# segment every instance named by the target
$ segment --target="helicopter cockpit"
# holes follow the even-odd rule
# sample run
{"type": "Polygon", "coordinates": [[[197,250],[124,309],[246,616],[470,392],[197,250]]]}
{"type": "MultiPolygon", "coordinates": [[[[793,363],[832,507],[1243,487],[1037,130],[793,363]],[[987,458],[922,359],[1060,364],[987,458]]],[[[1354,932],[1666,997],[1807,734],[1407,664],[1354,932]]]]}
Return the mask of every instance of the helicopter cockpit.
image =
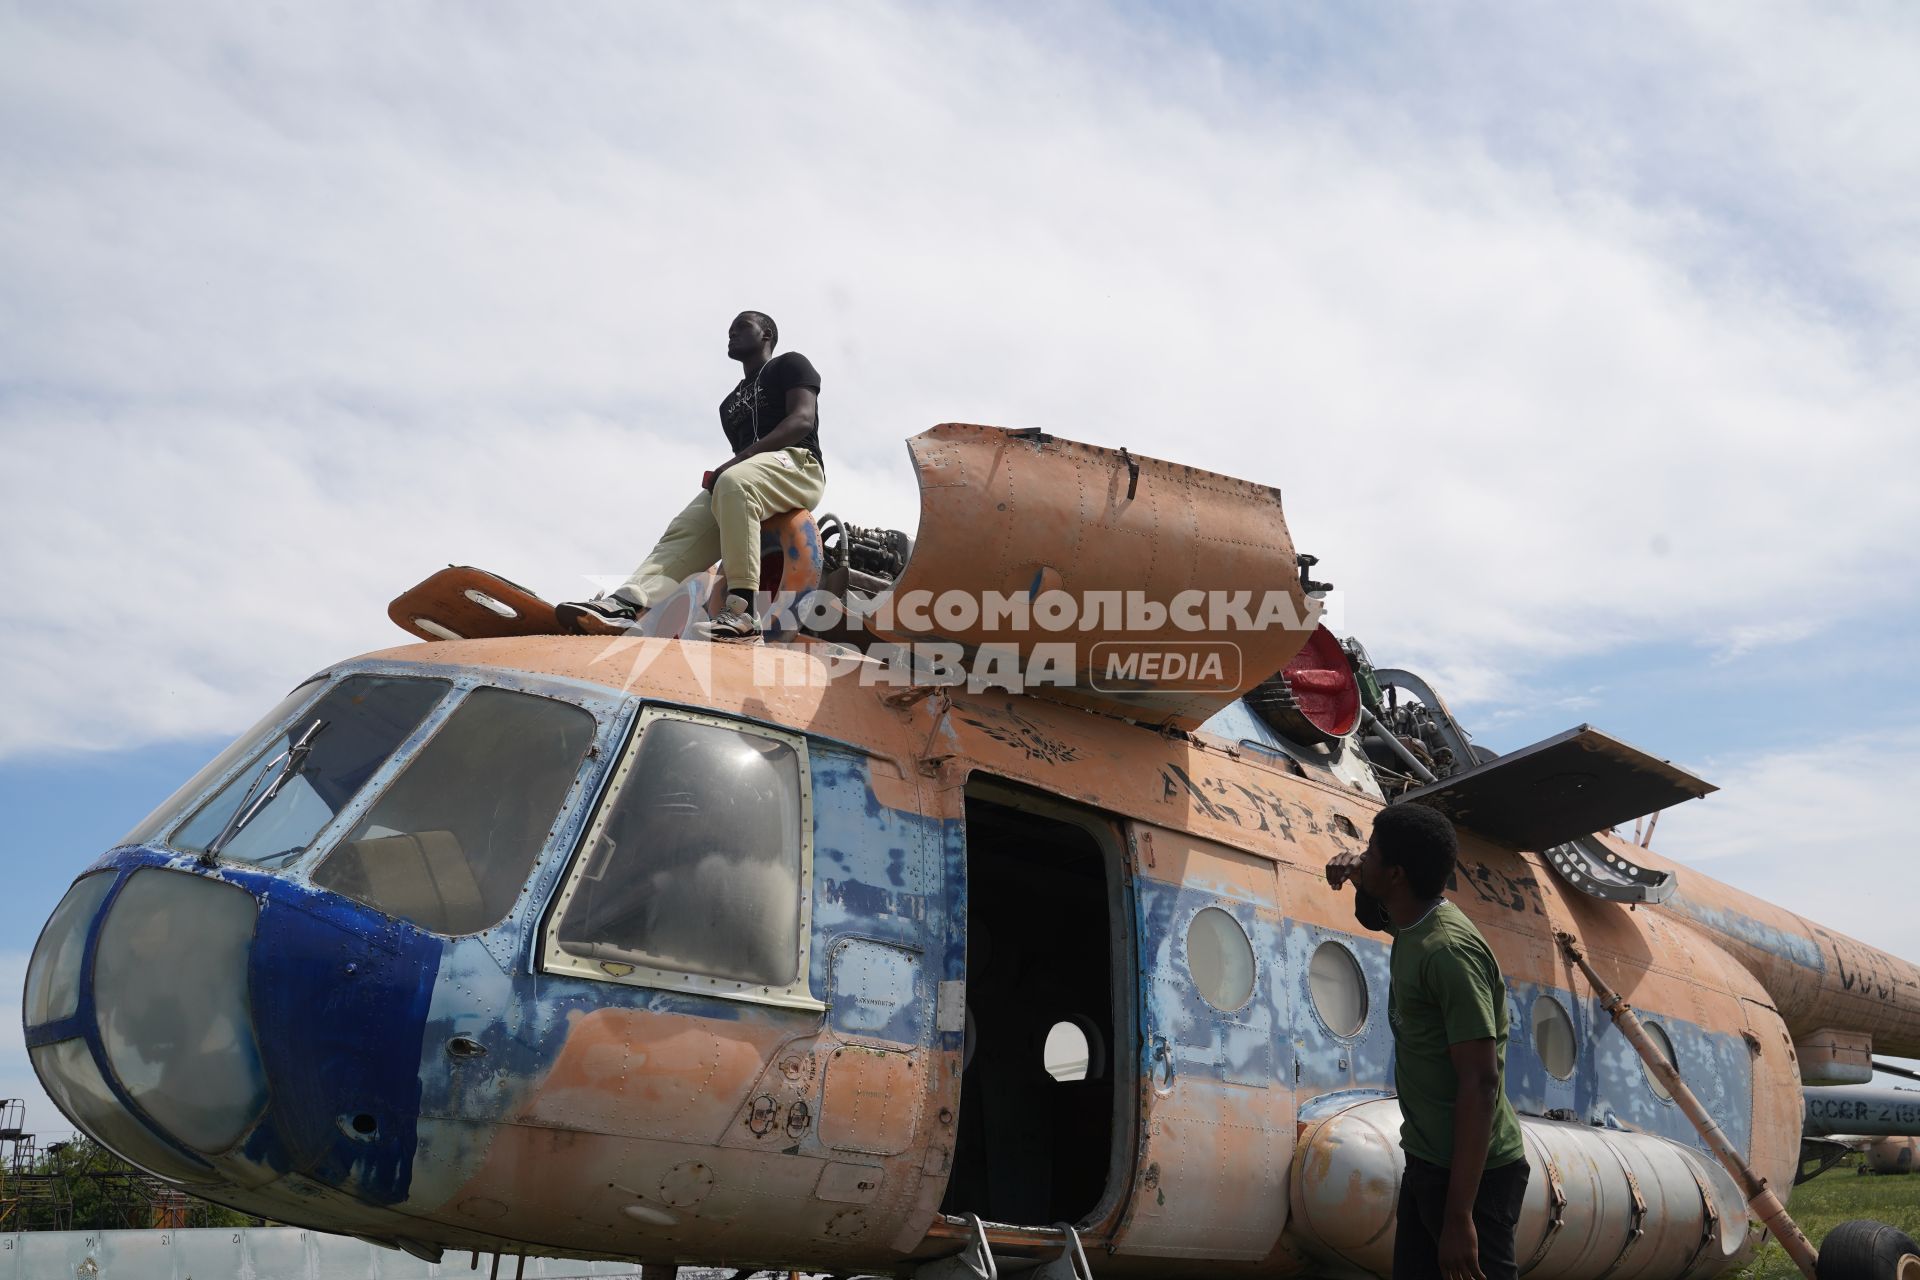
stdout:
{"type": "Polygon", "coordinates": [[[580,784],[581,770],[605,726],[587,706],[529,690],[384,670],[347,668],[299,686],[161,805],[70,889],[42,936],[28,972],[25,1019],[34,1064],[58,1101],[112,1147],[153,1171],[189,1184],[260,1181],[238,1148],[268,1108],[267,1077],[252,997],[260,917],[276,881],[309,883],[435,933],[466,935],[498,925],[512,909],[580,784]]]}
{"type": "MultiPolygon", "coordinates": [[[[34,1065],[61,1107],[121,1155],[180,1184],[262,1194],[291,1167],[313,1170],[319,1183],[353,1190],[359,1230],[384,1239],[394,1228],[366,1203],[404,1198],[405,1180],[369,1196],[366,1160],[403,1135],[419,1105],[347,1070],[351,1043],[400,1002],[424,1017],[446,945],[484,948],[501,976],[530,969],[594,979],[646,1000],[642,982],[818,1010],[807,990],[803,744],[778,731],[648,703],[612,690],[508,670],[434,668],[376,659],[349,663],[301,685],[168,799],[73,885],[46,928],[30,964],[24,1022],[34,1065]]],[[[415,1077],[404,1052],[395,1060],[396,1079],[415,1077]]]]}
{"type": "Polygon", "coordinates": [[[596,737],[596,718],[578,705],[525,691],[489,686],[459,688],[445,679],[368,672],[303,685],[131,833],[127,844],[149,844],[274,871],[302,870],[314,883],[435,933],[471,934],[498,923],[516,901],[596,737]]]}

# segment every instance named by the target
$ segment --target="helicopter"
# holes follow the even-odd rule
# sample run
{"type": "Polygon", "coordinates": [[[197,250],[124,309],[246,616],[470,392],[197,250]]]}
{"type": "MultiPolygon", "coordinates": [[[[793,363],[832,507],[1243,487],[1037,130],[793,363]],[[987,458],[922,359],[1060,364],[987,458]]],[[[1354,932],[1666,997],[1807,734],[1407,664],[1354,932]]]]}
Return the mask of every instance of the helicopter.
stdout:
{"type": "MultiPolygon", "coordinates": [[[[1455,821],[1462,851],[1447,895],[1475,920],[1505,972],[1512,1027],[1505,1077],[1533,1170],[1516,1244],[1523,1270],[1568,1280],[1697,1280],[1745,1265],[1766,1233],[1746,1181],[1792,1187],[1810,1089],[1870,1081],[1877,1054],[1920,1057],[1920,968],[1667,859],[1617,829],[1714,789],[1690,773],[1584,724],[1504,755],[1475,743],[1431,684],[1321,626],[1313,557],[1296,554],[1276,488],[1039,432],[945,423],[908,441],[923,504],[915,536],[796,511],[768,522],[766,643],[711,644],[697,635],[723,584],[709,571],[623,637],[561,634],[549,602],[498,575],[455,565],[401,594],[388,612],[415,641],[332,665],[303,682],[73,882],[34,948],[23,1007],[30,1058],[48,1093],[80,1129],[154,1175],[242,1211],[438,1258],[444,1250],[639,1261],[651,1276],[691,1264],[922,1277],[1386,1276],[1401,1163],[1387,997],[1388,950],[1322,874],[1388,804],[1432,804],[1455,821]],[[1734,1163],[1718,1159],[1676,1091],[1712,1115],[1734,1163]],[[1634,1042],[1614,1022],[1615,992],[1639,1012],[1634,1042]]],[[[1920,1264],[1920,1250],[1892,1228],[1849,1223],[1821,1253],[1821,1280],[1889,1280],[1920,1264]]]]}
{"type": "MultiPolygon", "coordinates": [[[[1920,1139],[1911,1134],[1914,1118],[1920,1114],[1920,1093],[1909,1086],[1883,1087],[1856,1085],[1815,1091],[1807,1096],[1803,1129],[1803,1165],[1800,1180],[1857,1155],[1855,1170],[1860,1175],[1883,1174],[1901,1175],[1913,1172],[1920,1157],[1920,1139]]],[[[1910,1070],[1881,1063],[1883,1071],[1920,1079],[1910,1070]]]]}

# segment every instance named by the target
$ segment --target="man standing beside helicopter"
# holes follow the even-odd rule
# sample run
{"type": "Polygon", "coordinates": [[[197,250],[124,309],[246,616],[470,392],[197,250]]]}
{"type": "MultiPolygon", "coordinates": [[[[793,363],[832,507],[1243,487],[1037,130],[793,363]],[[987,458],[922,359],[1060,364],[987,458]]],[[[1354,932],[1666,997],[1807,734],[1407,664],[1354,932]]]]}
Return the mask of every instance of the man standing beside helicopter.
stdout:
{"type": "Polygon", "coordinates": [[[728,332],[728,357],[741,363],[743,378],[720,404],[721,425],[734,454],[704,477],[702,489],[674,520],[626,583],[595,600],[557,604],[555,614],[568,630],[615,635],[633,629],[643,615],[687,578],[720,560],[727,582],[725,607],[699,633],[706,639],[757,643],[761,630],[751,602],[759,587],[761,521],[784,511],[813,508],[823,495],[825,483],[818,424],[819,373],[807,358],[795,351],[773,356],[779,329],[765,313],[747,310],[734,318],[728,332]]]}
{"type": "Polygon", "coordinates": [[[1403,804],[1379,812],[1363,854],[1341,854],[1327,864],[1328,882],[1337,889],[1350,880],[1356,887],[1356,915],[1364,926],[1393,934],[1389,1012],[1395,1047],[1395,1079],[1403,1117],[1401,1139],[1406,1165],[1397,1211],[1393,1280],[1518,1280],[1514,1236],[1529,1175],[1520,1125],[1502,1086],[1508,1023],[1505,983],[1489,946],[1464,912],[1440,896],[1457,858],[1457,834],[1443,814],[1420,804],[1403,804]]]}

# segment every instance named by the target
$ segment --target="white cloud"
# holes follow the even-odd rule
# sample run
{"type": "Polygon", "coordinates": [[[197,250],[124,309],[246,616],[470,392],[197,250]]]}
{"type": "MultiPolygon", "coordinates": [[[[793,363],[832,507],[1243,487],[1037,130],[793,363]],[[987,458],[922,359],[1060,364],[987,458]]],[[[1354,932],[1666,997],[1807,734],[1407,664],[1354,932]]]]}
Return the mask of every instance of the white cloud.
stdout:
{"type": "Polygon", "coordinates": [[[1282,485],[1295,539],[1348,594],[1348,620],[1383,662],[1427,666],[1460,702],[1499,703],[1530,665],[1653,638],[1734,650],[1911,599],[1920,513],[1896,478],[1920,463],[1913,373],[1887,353],[1913,347],[1913,169],[1882,169],[1914,144],[1899,128],[1854,121],[1855,153],[1797,116],[1793,100],[1904,102],[1917,32],[1777,8],[1734,28],[1710,10],[1595,20],[1592,32],[1502,28],[1518,47],[1551,46],[1552,67],[1475,51],[1486,42],[1445,22],[1307,73],[1263,73],[1179,34],[1131,29],[1097,5],[1021,21],[974,9],[569,6],[336,10],[231,5],[142,12],[67,7],[0,15],[0,110],[21,121],[0,151],[0,426],[6,445],[0,756],[235,729],[311,668],[395,640],[384,601],[446,560],[485,564],[552,597],[629,566],[719,449],[712,409],[730,379],[719,341],[732,309],[760,306],[823,368],[830,507],[861,523],[914,523],[902,438],[942,419],[1033,425],[1282,485]],[[1636,73],[1693,110],[1682,122],[1634,110],[1636,73]],[[1757,208],[1809,249],[1790,263],[1746,225],[1757,208]],[[1808,299],[1846,295],[1872,279],[1873,321],[1808,299]],[[1806,37],[1803,61],[1769,53],[1780,31],[1806,37]],[[1555,94],[1566,110],[1514,116],[1526,96],[1555,94]],[[1788,186],[1748,195],[1760,172],[1788,186]]]}
{"type": "Polygon", "coordinates": [[[1730,663],[1763,647],[1797,643],[1818,633],[1826,620],[1817,616],[1789,617],[1778,622],[1733,626],[1712,659],[1717,664],[1730,663]]]}
{"type": "Polygon", "coordinates": [[[1916,959],[1911,899],[1896,887],[1900,877],[1890,869],[1902,866],[1910,800],[1900,781],[1920,770],[1920,731],[1896,731],[1812,742],[1801,748],[1702,762],[1696,771],[1722,788],[1716,795],[1679,806],[1661,817],[1654,841],[1655,848],[1720,880],[1903,958],[1916,959]]]}

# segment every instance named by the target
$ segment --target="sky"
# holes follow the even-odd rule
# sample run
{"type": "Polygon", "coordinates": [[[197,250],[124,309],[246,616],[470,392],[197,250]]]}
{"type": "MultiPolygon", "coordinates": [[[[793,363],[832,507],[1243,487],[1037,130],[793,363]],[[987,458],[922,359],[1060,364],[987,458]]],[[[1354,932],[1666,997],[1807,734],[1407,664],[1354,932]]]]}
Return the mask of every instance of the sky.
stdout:
{"type": "MultiPolygon", "coordinates": [[[[1381,663],[1426,673],[1482,742],[1504,751],[1586,721],[1702,773],[1722,791],[1662,817],[1661,851],[1915,961],[1899,779],[1920,767],[1920,684],[1909,666],[1920,610],[1920,321],[1920,10],[1904,4],[1048,4],[106,4],[0,3],[0,737],[1,991],[16,992],[33,936],[74,874],[292,685],[334,659],[398,642],[385,601],[447,562],[483,565],[558,600],[625,572],[723,449],[714,408],[737,374],[723,353],[732,314],[759,308],[821,369],[828,508],[857,523],[916,527],[904,439],[942,420],[1037,428],[1279,486],[1294,540],[1340,590],[1340,618],[1381,663]]],[[[66,1130],[32,1082],[11,1013],[0,1031],[0,1091],[25,1095],[42,1134],[66,1130]]]]}

